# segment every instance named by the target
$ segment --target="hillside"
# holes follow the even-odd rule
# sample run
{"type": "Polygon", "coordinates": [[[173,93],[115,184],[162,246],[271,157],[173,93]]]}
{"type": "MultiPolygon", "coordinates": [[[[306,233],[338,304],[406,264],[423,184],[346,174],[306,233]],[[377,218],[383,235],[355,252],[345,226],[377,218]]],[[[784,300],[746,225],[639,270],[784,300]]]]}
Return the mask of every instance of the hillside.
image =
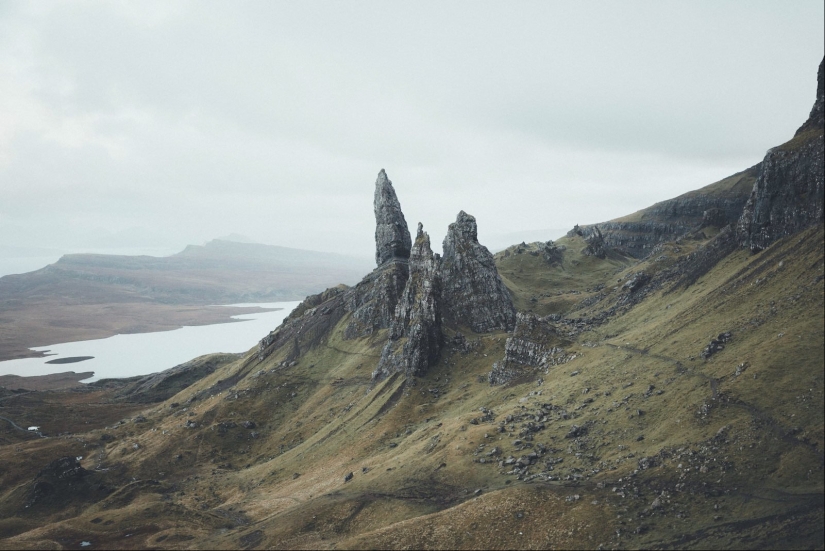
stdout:
{"type": "Polygon", "coordinates": [[[166,257],[79,254],[65,255],[58,262],[31,273],[0,277],[0,360],[33,355],[29,347],[111,336],[115,334],[173,329],[181,326],[223,322],[239,312],[229,309],[204,309],[206,305],[297,300],[335,284],[356,282],[368,265],[368,261],[341,255],[264,245],[214,240],[203,246],[190,246],[178,254],[166,257]]]}
{"type": "Polygon", "coordinates": [[[376,268],[354,286],[336,286],[309,298],[247,354],[198,358],[167,373],[130,381],[101,381],[80,392],[2,394],[3,418],[21,427],[39,421],[44,438],[3,424],[0,457],[0,548],[143,548],[483,548],[824,548],[825,540],[825,230],[822,212],[823,69],[820,65],[816,104],[809,120],[790,144],[768,151],[736,221],[694,228],[656,244],[642,261],[615,249],[603,233],[580,228],[556,242],[515,245],[493,256],[477,239],[477,220],[462,210],[445,232],[442,256],[432,253],[430,235],[420,226],[410,233],[394,187],[382,169],[375,186],[376,268]]]}

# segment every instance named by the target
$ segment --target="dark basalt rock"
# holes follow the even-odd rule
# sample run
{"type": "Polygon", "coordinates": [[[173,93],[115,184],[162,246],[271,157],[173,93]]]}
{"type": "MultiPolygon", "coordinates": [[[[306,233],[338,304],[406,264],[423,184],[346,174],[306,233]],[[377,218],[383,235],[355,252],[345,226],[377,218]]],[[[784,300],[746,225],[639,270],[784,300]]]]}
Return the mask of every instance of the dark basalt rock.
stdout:
{"type": "Polygon", "coordinates": [[[409,274],[408,260],[410,255],[411,239],[403,213],[391,182],[382,168],[377,178],[374,199],[374,209],[376,221],[376,260],[378,267],[345,295],[344,304],[347,312],[352,312],[352,317],[344,332],[344,339],[351,339],[369,335],[378,330],[388,328],[392,321],[396,307],[406,284],[409,274]]]}
{"type": "MultiPolygon", "coordinates": [[[[406,223],[391,183],[382,169],[376,184],[375,202],[376,226],[376,259],[379,266],[354,287],[340,286],[306,298],[281,325],[259,342],[258,361],[263,360],[277,350],[282,353],[281,367],[294,366],[302,352],[320,343],[334,326],[349,312],[351,316],[343,330],[343,339],[364,337],[388,328],[388,339],[373,375],[374,380],[396,373],[409,377],[422,374],[438,360],[442,345],[442,316],[452,324],[470,327],[473,331],[483,332],[499,329],[510,330],[515,326],[516,312],[509,293],[499,276],[491,253],[478,243],[475,219],[462,211],[450,226],[444,242],[444,259],[432,253],[429,237],[419,225],[415,244],[411,246],[406,223]]],[[[555,259],[562,252],[549,241],[545,253],[555,259]]]]}
{"type": "Polygon", "coordinates": [[[376,262],[379,267],[394,259],[409,259],[411,247],[411,237],[407,225],[394,189],[383,168],[379,173],[376,183],[374,198],[374,210],[376,221],[375,239],[376,243],[376,262]]]}
{"type": "Polygon", "coordinates": [[[383,350],[377,367],[372,375],[373,379],[382,379],[396,372],[404,373],[407,377],[424,374],[438,359],[442,343],[441,316],[440,308],[441,286],[439,267],[439,257],[432,252],[428,235],[419,222],[416,240],[413,246],[409,262],[410,274],[402,296],[396,307],[395,315],[389,333],[389,339],[383,350]]]}
{"type": "Polygon", "coordinates": [[[443,242],[443,256],[441,266],[443,289],[443,309],[445,321],[455,324],[467,326],[476,332],[486,332],[499,329],[510,330],[515,326],[516,312],[509,291],[504,285],[496,269],[493,257],[489,250],[478,242],[476,219],[462,210],[458,215],[455,223],[450,224],[447,234],[443,242]]]}
{"type": "Polygon", "coordinates": [[[67,456],[54,460],[38,473],[32,482],[26,498],[24,509],[28,509],[29,514],[36,514],[44,508],[63,508],[71,502],[84,501],[96,501],[106,496],[111,491],[104,485],[99,483],[95,474],[83,468],[75,457],[67,456]]]}

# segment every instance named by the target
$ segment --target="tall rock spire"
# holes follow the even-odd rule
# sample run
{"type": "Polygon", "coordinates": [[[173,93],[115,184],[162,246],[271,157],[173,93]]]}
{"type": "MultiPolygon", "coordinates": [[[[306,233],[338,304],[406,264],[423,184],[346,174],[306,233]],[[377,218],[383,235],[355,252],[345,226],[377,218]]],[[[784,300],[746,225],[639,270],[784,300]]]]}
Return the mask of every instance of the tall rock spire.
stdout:
{"type": "Polygon", "coordinates": [[[409,259],[412,242],[409,231],[397,197],[391,182],[388,178],[384,169],[379,172],[376,182],[374,198],[374,210],[376,221],[375,239],[376,243],[376,262],[379,267],[394,258],[409,259]]]}
{"type": "Polygon", "coordinates": [[[474,217],[461,210],[455,222],[449,225],[447,234],[443,242],[443,256],[441,264],[443,291],[443,308],[445,320],[455,324],[467,326],[476,332],[485,332],[498,329],[512,330],[515,324],[516,312],[509,291],[503,283],[495,266],[493,255],[477,240],[477,225],[474,217]]]}
{"type": "Polygon", "coordinates": [[[402,295],[395,309],[395,314],[389,333],[388,340],[383,350],[377,367],[372,375],[373,379],[380,380],[396,372],[403,373],[408,377],[425,374],[428,368],[436,363],[440,353],[442,337],[440,304],[441,294],[438,255],[433,255],[430,244],[430,239],[419,222],[416,240],[412,248],[409,264],[410,275],[402,295]]]}

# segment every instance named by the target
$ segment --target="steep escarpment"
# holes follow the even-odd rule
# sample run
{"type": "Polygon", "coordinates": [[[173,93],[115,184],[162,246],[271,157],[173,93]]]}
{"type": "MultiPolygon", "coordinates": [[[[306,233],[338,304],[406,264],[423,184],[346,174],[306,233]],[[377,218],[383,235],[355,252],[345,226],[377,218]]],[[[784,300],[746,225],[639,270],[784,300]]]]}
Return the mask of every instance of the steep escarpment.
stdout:
{"type": "Polygon", "coordinates": [[[769,150],[761,164],[761,170],[736,228],[740,245],[746,247],[755,252],[763,249],[778,239],[814,225],[823,223],[823,202],[825,198],[825,142],[823,138],[825,91],[823,60],[818,71],[817,96],[808,120],[800,127],[792,140],[778,147],[769,150]]]}
{"type": "MultiPolygon", "coordinates": [[[[689,232],[709,226],[720,228],[730,224],[735,224],[740,217],[760,169],[759,164],[713,184],[669,200],[663,201],[628,216],[602,223],[597,225],[606,246],[636,258],[642,258],[648,255],[658,244],[673,240],[689,232]]],[[[588,235],[596,225],[581,226],[581,231],[588,235]]]]}

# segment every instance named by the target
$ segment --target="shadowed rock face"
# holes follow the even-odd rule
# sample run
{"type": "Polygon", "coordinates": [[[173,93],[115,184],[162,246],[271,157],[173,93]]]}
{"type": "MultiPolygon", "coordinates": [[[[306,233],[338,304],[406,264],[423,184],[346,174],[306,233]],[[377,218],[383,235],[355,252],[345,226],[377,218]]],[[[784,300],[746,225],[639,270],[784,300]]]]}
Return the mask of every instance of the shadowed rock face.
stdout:
{"type": "Polygon", "coordinates": [[[381,379],[397,372],[403,373],[408,377],[425,373],[429,366],[438,360],[442,342],[441,317],[440,307],[441,289],[438,255],[434,255],[431,249],[429,237],[419,222],[416,240],[412,248],[409,265],[410,274],[402,296],[395,309],[395,314],[389,333],[389,339],[382,351],[378,366],[372,375],[374,379],[381,379]]]}
{"type": "Polygon", "coordinates": [[[823,222],[823,206],[825,183],[825,143],[823,139],[825,91],[823,66],[821,62],[818,73],[817,97],[809,118],[800,128],[793,139],[787,143],[768,151],[761,165],[761,170],[737,226],[737,233],[740,245],[749,248],[754,252],[765,248],[781,237],[795,233],[807,227],[823,222]]]}
{"type": "Polygon", "coordinates": [[[375,239],[376,243],[376,262],[379,267],[394,259],[409,259],[411,247],[411,237],[407,225],[394,189],[383,168],[379,173],[376,183],[374,199],[374,210],[376,221],[375,239]]]}
{"type": "Polygon", "coordinates": [[[485,332],[498,329],[510,330],[515,326],[516,311],[509,292],[502,282],[495,266],[493,257],[489,250],[478,242],[476,219],[462,210],[458,215],[455,223],[451,224],[443,243],[443,258],[441,264],[443,291],[443,309],[445,320],[455,324],[467,326],[477,332],[485,332]]]}

